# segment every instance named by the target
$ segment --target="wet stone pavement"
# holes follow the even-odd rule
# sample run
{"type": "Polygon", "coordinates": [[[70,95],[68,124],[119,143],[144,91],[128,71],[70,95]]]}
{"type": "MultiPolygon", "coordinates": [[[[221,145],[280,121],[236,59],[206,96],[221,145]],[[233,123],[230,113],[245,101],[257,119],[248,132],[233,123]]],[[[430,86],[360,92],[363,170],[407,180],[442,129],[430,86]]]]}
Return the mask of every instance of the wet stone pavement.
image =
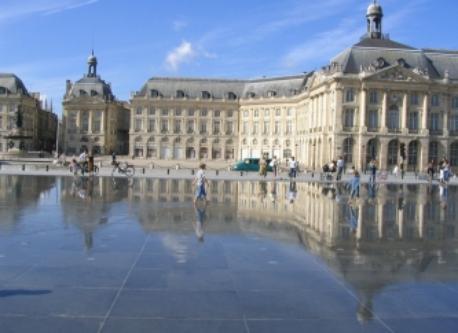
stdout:
{"type": "Polygon", "coordinates": [[[346,186],[294,183],[213,181],[209,190],[209,203],[193,205],[193,183],[188,180],[122,179],[95,178],[0,176],[0,332],[228,332],[232,333],[315,332],[458,332],[458,243],[456,206],[458,189],[411,185],[362,186],[361,198],[350,200],[346,186]]]}

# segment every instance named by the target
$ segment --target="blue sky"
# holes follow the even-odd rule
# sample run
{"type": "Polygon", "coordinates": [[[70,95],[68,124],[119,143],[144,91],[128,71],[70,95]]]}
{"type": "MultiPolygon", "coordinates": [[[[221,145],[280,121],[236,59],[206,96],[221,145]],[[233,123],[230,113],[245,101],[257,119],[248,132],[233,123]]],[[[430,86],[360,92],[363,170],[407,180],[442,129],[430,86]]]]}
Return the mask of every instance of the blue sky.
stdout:
{"type": "MultiPolygon", "coordinates": [[[[60,112],[66,79],[77,80],[86,72],[86,60],[93,46],[99,61],[99,72],[106,81],[111,82],[115,95],[120,99],[128,100],[131,92],[140,89],[146,80],[153,76],[175,76],[245,78],[294,74],[313,70],[327,64],[331,58],[345,48],[357,42],[365,30],[365,12],[370,0],[230,0],[171,0],[165,1],[147,0],[0,0],[0,72],[12,72],[20,76],[30,91],[38,91],[53,99],[56,111],[60,112]]],[[[380,0],[385,12],[384,32],[389,33],[392,39],[417,47],[458,49],[458,25],[456,0],[380,0]]]]}

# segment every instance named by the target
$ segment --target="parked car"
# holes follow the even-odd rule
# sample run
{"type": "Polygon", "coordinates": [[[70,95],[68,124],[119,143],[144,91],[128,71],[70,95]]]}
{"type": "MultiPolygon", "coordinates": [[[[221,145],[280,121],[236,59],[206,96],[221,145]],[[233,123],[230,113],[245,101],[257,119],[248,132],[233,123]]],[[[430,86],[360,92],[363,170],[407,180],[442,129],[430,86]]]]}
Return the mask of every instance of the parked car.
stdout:
{"type": "MultiPolygon", "coordinates": [[[[260,158],[246,158],[242,160],[235,163],[232,168],[233,171],[250,171],[259,172],[260,168],[259,161],[260,163],[260,158]]],[[[271,159],[266,159],[267,165],[267,171],[271,172],[272,171],[272,167],[270,165],[271,159]]]]}

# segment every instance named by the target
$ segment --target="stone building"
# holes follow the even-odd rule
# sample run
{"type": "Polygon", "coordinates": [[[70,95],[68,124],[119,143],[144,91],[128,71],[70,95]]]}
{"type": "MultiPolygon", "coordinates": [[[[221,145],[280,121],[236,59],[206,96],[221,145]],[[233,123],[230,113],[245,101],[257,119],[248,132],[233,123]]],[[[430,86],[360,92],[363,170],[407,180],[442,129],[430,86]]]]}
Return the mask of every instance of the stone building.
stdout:
{"type": "Polygon", "coordinates": [[[38,93],[29,93],[21,79],[13,74],[0,74],[0,154],[29,154],[32,152],[45,151],[51,153],[55,147],[57,124],[57,115],[50,110],[46,110],[43,106],[38,93]]]}
{"type": "Polygon", "coordinates": [[[236,81],[226,80],[171,78],[154,78],[148,81],[140,92],[133,94],[130,136],[130,153],[138,157],[182,160],[187,159],[230,160],[248,157],[258,157],[266,153],[284,160],[295,154],[306,169],[319,169],[326,163],[343,155],[348,165],[364,169],[370,159],[376,159],[381,169],[389,169],[403,161],[409,170],[424,170],[428,162],[448,155],[453,165],[458,165],[458,52],[441,50],[417,49],[389,39],[382,31],[383,11],[379,4],[373,2],[366,11],[367,31],[361,40],[332,59],[328,65],[317,71],[298,76],[236,81]]]}
{"type": "Polygon", "coordinates": [[[109,154],[114,151],[118,154],[128,154],[129,110],[124,103],[118,101],[112,93],[111,86],[97,75],[97,59],[92,51],[91,55],[88,59],[88,72],[83,78],[74,83],[67,81],[66,90],[63,103],[63,116],[64,152],[68,154],[76,154],[84,150],[97,154],[109,154]]]}

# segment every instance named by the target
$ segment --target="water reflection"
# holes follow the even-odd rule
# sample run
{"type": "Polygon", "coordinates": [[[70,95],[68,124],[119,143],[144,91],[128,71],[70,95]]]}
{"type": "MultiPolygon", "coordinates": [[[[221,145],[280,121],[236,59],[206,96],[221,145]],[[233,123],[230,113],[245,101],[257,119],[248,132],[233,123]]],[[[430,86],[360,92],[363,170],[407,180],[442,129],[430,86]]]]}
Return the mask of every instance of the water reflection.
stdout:
{"type": "Polygon", "coordinates": [[[30,207],[38,207],[42,193],[47,193],[55,186],[59,195],[58,209],[62,211],[62,224],[76,228],[81,232],[83,247],[89,251],[96,245],[95,233],[118,218],[119,205],[125,205],[131,217],[147,233],[164,235],[162,242],[182,264],[188,260],[189,239],[174,236],[192,236],[192,240],[205,246],[213,236],[255,234],[272,240],[301,245],[306,251],[314,254],[357,293],[361,303],[356,314],[360,321],[372,320],[374,297],[388,286],[412,281],[453,282],[458,281],[455,272],[458,254],[455,250],[457,238],[456,226],[458,217],[456,213],[457,188],[444,186],[389,185],[361,185],[360,197],[349,202],[350,189],[344,185],[325,186],[292,182],[245,182],[211,181],[208,193],[209,203],[201,202],[193,204],[194,189],[191,180],[127,179],[93,178],[33,178],[0,176],[1,225],[17,224],[22,212],[30,207]]]}

